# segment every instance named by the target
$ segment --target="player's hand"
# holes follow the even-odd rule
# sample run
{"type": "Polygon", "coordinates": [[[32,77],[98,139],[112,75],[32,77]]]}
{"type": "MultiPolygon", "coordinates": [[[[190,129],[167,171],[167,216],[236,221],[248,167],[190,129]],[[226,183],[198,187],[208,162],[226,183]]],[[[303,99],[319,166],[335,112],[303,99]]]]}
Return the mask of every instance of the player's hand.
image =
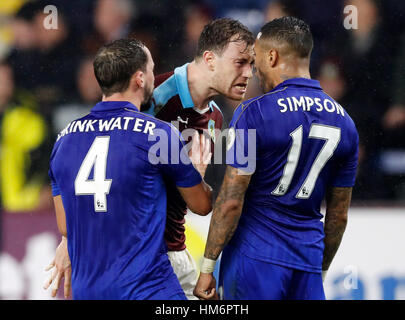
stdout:
{"type": "Polygon", "coordinates": [[[216,281],[212,273],[200,273],[200,275],[195,288],[193,292],[193,294],[201,300],[218,300],[219,298],[216,289],[216,281]]]}
{"type": "Polygon", "coordinates": [[[201,175],[203,178],[207,167],[211,160],[212,155],[210,139],[205,136],[204,134],[200,134],[196,131],[192,139],[192,146],[189,152],[189,156],[194,166],[201,175]]]}
{"type": "Polygon", "coordinates": [[[68,298],[70,294],[71,284],[71,263],[67,247],[67,238],[63,236],[61,242],[56,250],[55,258],[48,267],[46,267],[45,271],[51,271],[51,275],[46,281],[44,285],[46,291],[52,283],[52,297],[55,297],[59,288],[60,282],[63,277],[64,279],[64,294],[65,298],[68,298]]]}

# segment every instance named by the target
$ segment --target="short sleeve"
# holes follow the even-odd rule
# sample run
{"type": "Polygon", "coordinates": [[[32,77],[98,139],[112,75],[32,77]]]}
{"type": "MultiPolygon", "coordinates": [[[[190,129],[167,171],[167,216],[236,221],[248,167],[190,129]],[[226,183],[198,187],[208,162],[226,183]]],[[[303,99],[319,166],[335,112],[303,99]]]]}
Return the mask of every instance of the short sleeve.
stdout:
{"type": "Polygon", "coordinates": [[[164,175],[173,180],[176,186],[185,188],[194,186],[201,183],[202,179],[200,174],[193,165],[189,157],[185,143],[179,131],[173,125],[167,132],[169,133],[168,146],[168,150],[163,150],[160,154],[160,163],[159,165],[164,175]]]}
{"type": "Polygon", "coordinates": [[[256,168],[257,142],[256,129],[252,119],[249,114],[248,110],[245,110],[241,104],[235,111],[227,135],[227,143],[226,164],[242,170],[248,174],[253,174],[256,168]]]}
{"type": "Polygon", "coordinates": [[[51,167],[48,172],[51,181],[52,195],[53,197],[60,195],[60,190],[58,185],[55,179],[54,178],[51,167]]]}
{"type": "Polygon", "coordinates": [[[60,195],[61,193],[57,182],[52,169],[52,165],[54,156],[56,152],[58,143],[56,143],[52,152],[50,160],[50,164],[49,168],[48,173],[51,183],[52,194],[54,197],[60,195]]]}
{"type": "Polygon", "coordinates": [[[350,150],[347,154],[346,159],[340,159],[335,167],[335,173],[332,185],[335,187],[353,187],[355,184],[356,175],[358,163],[358,152],[359,138],[356,130],[356,136],[352,141],[350,150]]]}

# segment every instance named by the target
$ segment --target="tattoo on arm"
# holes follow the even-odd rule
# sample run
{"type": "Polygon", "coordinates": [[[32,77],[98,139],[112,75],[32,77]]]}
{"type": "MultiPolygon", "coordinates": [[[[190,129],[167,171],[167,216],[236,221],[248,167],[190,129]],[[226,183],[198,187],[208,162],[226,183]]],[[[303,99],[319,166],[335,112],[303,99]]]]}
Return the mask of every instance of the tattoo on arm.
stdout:
{"type": "Polygon", "coordinates": [[[331,263],[340,245],[347,223],[347,214],[351,199],[352,189],[353,188],[335,187],[327,191],[326,201],[327,205],[325,219],[324,229],[325,235],[324,242],[325,246],[323,256],[322,270],[328,270],[331,263]]]}
{"type": "Polygon", "coordinates": [[[245,194],[251,178],[251,175],[242,175],[238,174],[238,169],[228,166],[227,167],[225,177],[215,204],[213,214],[211,220],[205,252],[205,257],[214,260],[216,260],[224,247],[232,237],[237,227],[242,210],[245,194]]]}

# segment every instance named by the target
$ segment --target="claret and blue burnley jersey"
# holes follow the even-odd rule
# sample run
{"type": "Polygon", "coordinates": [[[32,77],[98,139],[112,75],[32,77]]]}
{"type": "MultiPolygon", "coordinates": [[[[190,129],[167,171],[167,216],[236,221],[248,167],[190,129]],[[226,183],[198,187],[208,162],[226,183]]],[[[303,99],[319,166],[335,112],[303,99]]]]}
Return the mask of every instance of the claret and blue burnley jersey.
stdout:
{"type": "Polygon", "coordinates": [[[54,196],[61,195],[66,215],[68,238],[68,249],[72,265],[72,280],[73,298],[78,299],[168,299],[176,295],[184,296],[181,288],[168,259],[164,235],[166,216],[166,192],[163,176],[169,176],[178,187],[190,187],[201,183],[201,177],[190,162],[186,165],[179,157],[187,157],[179,131],[171,125],[140,112],[129,102],[99,102],[87,116],[71,122],[59,135],[51,156],[50,167],[50,174],[54,196]],[[164,151],[167,144],[167,150],[177,150],[177,154],[164,151]]]}
{"type": "Polygon", "coordinates": [[[318,81],[303,78],[285,80],[271,91],[259,97],[245,101],[236,109],[230,126],[231,130],[228,143],[227,163],[234,167],[253,174],[245,196],[245,200],[239,224],[230,244],[239,248],[242,253],[254,259],[309,272],[321,272],[324,246],[324,234],[320,206],[328,187],[354,187],[358,156],[358,135],[354,123],[343,107],[322,91],[318,81]]]}
{"type": "MultiPolygon", "coordinates": [[[[223,120],[223,116],[219,108],[214,101],[210,101],[206,109],[202,110],[195,108],[188,86],[187,70],[188,62],[182,66],[178,67],[173,71],[156,76],[155,81],[155,88],[153,94],[153,102],[151,108],[146,112],[164,121],[171,122],[175,122],[180,131],[190,128],[198,130],[201,134],[204,130],[210,135],[212,143],[212,149],[213,151],[216,137],[215,133],[222,128],[223,120]]],[[[187,206],[177,189],[169,177],[165,179],[167,187],[167,220],[165,234],[165,239],[170,251],[180,251],[186,249],[185,240],[185,215],[187,212],[187,206]]]]}

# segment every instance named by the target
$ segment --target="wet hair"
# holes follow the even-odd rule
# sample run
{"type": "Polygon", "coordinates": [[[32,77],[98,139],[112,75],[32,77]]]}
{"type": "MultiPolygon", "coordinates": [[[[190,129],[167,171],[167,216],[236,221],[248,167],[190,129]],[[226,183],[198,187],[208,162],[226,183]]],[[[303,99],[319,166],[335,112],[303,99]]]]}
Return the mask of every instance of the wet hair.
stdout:
{"type": "Polygon", "coordinates": [[[250,30],[237,20],[226,18],[221,18],[212,21],[205,26],[199,38],[197,48],[196,57],[202,57],[203,53],[208,50],[222,55],[222,53],[230,42],[236,42],[240,41],[246,43],[246,46],[253,45],[255,40],[254,36],[250,30]]]}
{"type": "Polygon", "coordinates": [[[295,53],[298,57],[303,58],[310,56],[313,46],[313,38],[308,24],[297,18],[289,16],[275,19],[269,22],[262,27],[260,32],[261,32],[260,40],[273,40],[280,43],[286,44],[289,52],[295,53]]]}
{"type": "Polygon", "coordinates": [[[148,58],[144,48],[145,48],[143,43],[136,39],[130,39],[128,38],[116,40],[100,48],[95,57],[93,64],[95,76],[99,84],[104,95],[108,97],[114,93],[125,91],[128,88],[131,77],[139,70],[146,71],[146,66],[148,58]]]}

